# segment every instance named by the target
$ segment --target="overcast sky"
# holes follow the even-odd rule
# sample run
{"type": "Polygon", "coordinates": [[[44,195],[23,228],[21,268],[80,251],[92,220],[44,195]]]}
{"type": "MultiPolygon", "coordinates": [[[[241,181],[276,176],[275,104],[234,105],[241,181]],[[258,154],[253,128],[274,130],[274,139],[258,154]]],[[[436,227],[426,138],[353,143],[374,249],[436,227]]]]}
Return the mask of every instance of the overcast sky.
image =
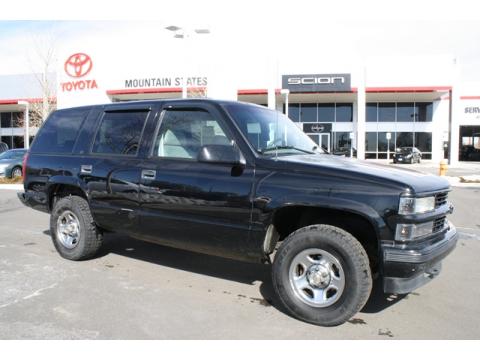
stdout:
{"type": "Polygon", "coordinates": [[[9,20],[0,20],[0,74],[23,73],[32,71],[32,44],[48,36],[54,36],[60,44],[67,39],[92,36],[109,32],[116,28],[124,32],[130,28],[136,28],[135,33],[152,37],[152,42],[170,35],[163,28],[168,25],[176,24],[193,28],[210,28],[209,46],[246,57],[317,56],[345,57],[358,62],[381,56],[449,56],[460,60],[463,81],[480,81],[480,22],[476,2],[450,1],[360,1],[352,2],[336,1],[334,5],[323,1],[252,1],[248,0],[215,2],[211,1],[177,1],[173,4],[150,6],[162,2],[149,2],[145,0],[108,2],[108,6],[89,0],[75,3],[44,1],[33,2],[20,13],[10,1],[0,16],[9,16],[9,20]],[[66,19],[87,19],[90,21],[71,21],[66,19]],[[35,21],[12,21],[21,18],[35,21]],[[115,22],[97,21],[104,18],[115,22]]]}

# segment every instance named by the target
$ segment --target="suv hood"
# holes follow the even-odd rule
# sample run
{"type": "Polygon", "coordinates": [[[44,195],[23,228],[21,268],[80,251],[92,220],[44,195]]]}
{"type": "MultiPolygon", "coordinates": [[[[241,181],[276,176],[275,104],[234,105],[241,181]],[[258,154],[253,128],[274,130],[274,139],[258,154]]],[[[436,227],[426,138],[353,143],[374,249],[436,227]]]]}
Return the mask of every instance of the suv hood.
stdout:
{"type": "Polygon", "coordinates": [[[320,172],[325,175],[326,173],[335,176],[346,176],[353,177],[359,180],[372,181],[389,182],[394,183],[417,194],[429,192],[449,189],[450,186],[448,181],[438,176],[426,174],[414,170],[402,168],[398,166],[383,165],[360,160],[353,159],[332,155],[316,154],[314,155],[295,155],[278,157],[276,161],[277,166],[282,163],[288,168],[293,170],[309,172],[320,172]],[[296,164],[294,170],[290,164],[296,164]]]}

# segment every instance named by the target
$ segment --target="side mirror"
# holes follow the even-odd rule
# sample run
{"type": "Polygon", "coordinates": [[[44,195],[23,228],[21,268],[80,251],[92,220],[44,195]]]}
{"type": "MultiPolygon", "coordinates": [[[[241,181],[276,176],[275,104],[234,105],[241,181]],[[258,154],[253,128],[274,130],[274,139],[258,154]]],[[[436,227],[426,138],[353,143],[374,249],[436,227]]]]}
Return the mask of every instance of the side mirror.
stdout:
{"type": "Polygon", "coordinates": [[[244,158],[238,149],[232,145],[206,145],[202,146],[198,154],[197,160],[200,162],[211,163],[228,164],[234,166],[244,166],[246,163],[244,158]]]}

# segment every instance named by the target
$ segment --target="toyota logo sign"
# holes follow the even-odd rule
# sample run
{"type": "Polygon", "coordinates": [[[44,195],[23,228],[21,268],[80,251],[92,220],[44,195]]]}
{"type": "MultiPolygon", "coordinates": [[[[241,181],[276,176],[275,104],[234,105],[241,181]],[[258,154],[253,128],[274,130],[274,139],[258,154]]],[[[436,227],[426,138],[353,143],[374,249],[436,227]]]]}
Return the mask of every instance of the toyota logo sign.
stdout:
{"type": "Polygon", "coordinates": [[[64,65],[65,72],[71,77],[78,78],[82,77],[86,75],[91,71],[93,64],[91,58],[87,54],[83,53],[77,53],[70,56],[66,61],[64,65]]]}

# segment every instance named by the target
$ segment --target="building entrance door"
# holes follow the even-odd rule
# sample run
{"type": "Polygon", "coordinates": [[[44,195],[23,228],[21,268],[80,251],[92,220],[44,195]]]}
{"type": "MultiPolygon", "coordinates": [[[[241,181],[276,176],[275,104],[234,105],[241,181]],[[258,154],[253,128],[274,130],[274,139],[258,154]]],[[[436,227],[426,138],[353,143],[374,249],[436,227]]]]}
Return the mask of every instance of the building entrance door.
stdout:
{"type": "Polygon", "coordinates": [[[326,150],[326,151],[330,152],[330,133],[323,133],[321,134],[320,135],[320,139],[319,143],[320,147],[326,150]]]}

